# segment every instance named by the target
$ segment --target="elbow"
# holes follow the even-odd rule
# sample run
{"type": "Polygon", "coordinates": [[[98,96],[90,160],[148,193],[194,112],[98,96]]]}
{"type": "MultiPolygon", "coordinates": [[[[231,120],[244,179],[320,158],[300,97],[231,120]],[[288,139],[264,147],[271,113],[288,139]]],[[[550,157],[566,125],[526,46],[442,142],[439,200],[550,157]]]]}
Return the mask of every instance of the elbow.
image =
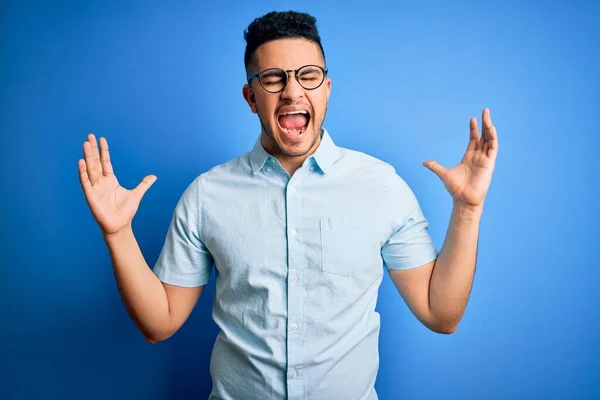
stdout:
{"type": "Polygon", "coordinates": [[[165,341],[171,337],[173,333],[161,332],[146,332],[142,331],[141,333],[146,341],[151,344],[157,344],[162,342],[165,341]]]}
{"type": "Polygon", "coordinates": [[[168,337],[154,336],[147,335],[143,335],[145,340],[150,344],[157,344],[162,342],[168,339],[168,337]]]}
{"type": "Polygon", "coordinates": [[[157,344],[163,341],[157,338],[147,335],[143,335],[145,340],[150,344],[157,344]]]}
{"type": "Polygon", "coordinates": [[[457,327],[457,325],[444,325],[446,326],[436,327],[430,327],[431,330],[437,333],[442,334],[448,335],[452,334],[456,331],[457,327]]]}
{"type": "Polygon", "coordinates": [[[427,327],[432,331],[436,333],[449,335],[455,333],[462,319],[464,313],[464,309],[459,312],[441,312],[434,310],[430,310],[427,321],[427,327]]]}
{"type": "Polygon", "coordinates": [[[447,320],[443,320],[428,324],[427,327],[432,331],[436,333],[448,335],[455,333],[458,327],[460,320],[452,319],[447,320]]]}

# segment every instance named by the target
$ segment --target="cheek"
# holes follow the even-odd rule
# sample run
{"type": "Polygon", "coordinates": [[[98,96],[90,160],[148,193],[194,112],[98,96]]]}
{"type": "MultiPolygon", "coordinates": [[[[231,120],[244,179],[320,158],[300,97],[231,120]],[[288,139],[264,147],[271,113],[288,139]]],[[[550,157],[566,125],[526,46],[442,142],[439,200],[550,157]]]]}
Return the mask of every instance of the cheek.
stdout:
{"type": "Polygon", "coordinates": [[[274,113],[277,102],[276,99],[266,98],[261,96],[256,98],[256,102],[255,105],[260,113],[261,118],[264,120],[269,120],[274,118],[274,113]]]}
{"type": "Polygon", "coordinates": [[[323,93],[318,95],[319,96],[314,96],[310,99],[314,114],[315,118],[319,120],[323,117],[326,111],[328,100],[327,93],[323,93]]]}

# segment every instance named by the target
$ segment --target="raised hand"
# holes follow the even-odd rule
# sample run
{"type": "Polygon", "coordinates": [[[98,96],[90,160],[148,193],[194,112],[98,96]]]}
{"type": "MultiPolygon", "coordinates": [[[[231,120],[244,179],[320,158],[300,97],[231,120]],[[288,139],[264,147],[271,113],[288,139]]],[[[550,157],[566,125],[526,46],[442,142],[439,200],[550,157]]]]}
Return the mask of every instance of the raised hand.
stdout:
{"type": "Polygon", "coordinates": [[[422,164],[438,175],[453,198],[455,202],[459,202],[469,206],[482,206],[491,182],[498,150],[498,140],[495,128],[492,124],[489,108],[482,111],[482,135],[479,137],[477,121],[473,116],[470,121],[470,140],[466,152],[458,165],[450,169],[444,167],[434,161],[427,161],[422,164]]]}
{"type": "Polygon", "coordinates": [[[79,176],[86,200],[94,217],[105,235],[111,235],[130,225],[144,194],[157,179],[154,175],[146,176],[136,188],[129,190],[122,187],[114,174],[110,159],[108,144],[105,138],[100,138],[100,152],[95,135],[89,133],[87,141],[83,143],[84,159],[79,159],[79,176]]]}

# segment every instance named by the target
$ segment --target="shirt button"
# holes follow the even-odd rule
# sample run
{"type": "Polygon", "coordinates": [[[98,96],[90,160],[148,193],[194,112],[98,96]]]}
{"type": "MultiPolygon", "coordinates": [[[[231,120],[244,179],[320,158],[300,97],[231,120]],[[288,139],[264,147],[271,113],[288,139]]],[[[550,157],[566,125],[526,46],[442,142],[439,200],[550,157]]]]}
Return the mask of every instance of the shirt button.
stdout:
{"type": "Polygon", "coordinates": [[[311,173],[312,172],[316,171],[315,170],[315,169],[312,165],[310,168],[311,173]]]}
{"type": "Polygon", "coordinates": [[[294,330],[298,329],[298,325],[295,323],[291,325],[291,329],[294,330]]]}
{"type": "Polygon", "coordinates": [[[267,167],[266,170],[266,172],[270,172],[270,168],[267,167]]]}
{"type": "Polygon", "coordinates": [[[293,283],[297,283],[299,281],[299,277],[298,276],[294,276],[293,278],[292,276],[292,281],[293,283]]]}
{"type": "Polygon", "coordinates": [[[297,234],[297,232],[294,228],[291,232],[292,236],[296,236],[297,234]]]}
{"type": "Polygon", "coordinates": [[[292,372],[291,372],[290,376],[292,377],[290,378],[295,378],[297,377],[297,373],[298,372],[294,371],[292,372]]]}

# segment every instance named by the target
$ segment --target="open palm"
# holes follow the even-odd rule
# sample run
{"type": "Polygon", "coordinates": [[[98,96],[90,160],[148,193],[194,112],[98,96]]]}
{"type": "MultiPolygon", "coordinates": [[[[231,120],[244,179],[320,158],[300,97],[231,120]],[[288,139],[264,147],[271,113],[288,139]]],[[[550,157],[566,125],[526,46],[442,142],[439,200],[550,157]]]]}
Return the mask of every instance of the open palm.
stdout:
{"type": "Polygon", "coordinates": [[[94,134],[89,134],[88,139],[83,145],[84,159],[79,159],[79,177],[87,201],[93,215],[105,235],[116,233],[130,224],[139,206],[140,201],[147,190],[155,182],[156,177],[152,175],[146,176],[140,184],[132,190],[124,189],[119,183],[113,171],[106,139],[100,137],[100,152],[94,134]]]}
{"type": "Polygon", "coordinates": [[[466,152],[458,165],[449,169],[434,161],[426,161],[423,165],[438,175],[455,201],[459,201],[470,206],[482,206],[491,182],[498,150],[498,140],[495,128],[492,124],[489,109],[484,109],[482,113],[482,136],[479,136],[476,117],[470,119],[470,140],[466,152]]]}

